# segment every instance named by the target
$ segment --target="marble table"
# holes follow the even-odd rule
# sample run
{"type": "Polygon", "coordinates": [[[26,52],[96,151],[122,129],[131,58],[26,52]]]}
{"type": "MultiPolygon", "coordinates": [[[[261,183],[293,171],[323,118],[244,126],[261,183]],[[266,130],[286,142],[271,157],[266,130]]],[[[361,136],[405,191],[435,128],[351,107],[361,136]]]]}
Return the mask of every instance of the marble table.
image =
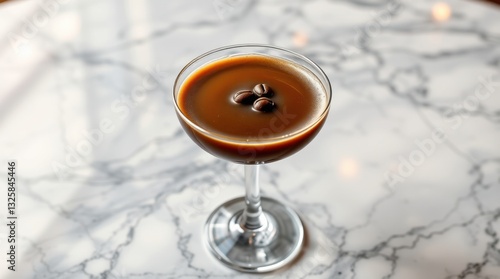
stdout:
{"type": "MultiPolygon", "coordinates": [[[[483,2],[446,0],[448,5],[437,5],[435,1],[392,1],[370,0],[340,1],[260,1],[240,0],[190,1],[49,0],[8,2],[0,5],[0,148],[2,187],[6,187],[7,160],[16,160],[17,190],[16,272],[9,271],[5,260],[0,261],[0,278],[357,278],[433,279],[438,278],[500,278],[500,8],[483,2]],[[187,137],[176,120],[171,98],[172,84],[177,73],[193,57],[218,46],[248,42],[273,44],[297,51],[318,62],[332,80],[334,96],[329,119],[316,139],[299,153],[287,159],[263,167],[261,181],[263,194],[285,202],[299,213],[306,227],[307,240],[300,257],[289,267],[259,276],[233,272],[214,259],[202,242],[202,228],[209,213],[221,203],[244,194],[242,167],[219,160],[203,152],[187,137]]],[[[0,243],[4,260],[9,237],[6,189],[2,189],[0,243]]]]}

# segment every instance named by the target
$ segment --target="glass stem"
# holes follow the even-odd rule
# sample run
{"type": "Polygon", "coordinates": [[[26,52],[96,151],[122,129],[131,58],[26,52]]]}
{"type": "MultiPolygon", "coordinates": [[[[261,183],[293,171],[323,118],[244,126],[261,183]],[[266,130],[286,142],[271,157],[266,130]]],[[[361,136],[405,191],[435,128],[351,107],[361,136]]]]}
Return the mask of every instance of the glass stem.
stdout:
{"type": "Polygon", "coordinates": [[[245,165],[245,184],[246,192],[245,199],[246,207],[242,215],[240,222],[240,226],[245,229],[250,230],[255,230],[267,225],[267,220],[265,216],[262,211],[259,181],[259,173],[260,165],[245,165]]]}

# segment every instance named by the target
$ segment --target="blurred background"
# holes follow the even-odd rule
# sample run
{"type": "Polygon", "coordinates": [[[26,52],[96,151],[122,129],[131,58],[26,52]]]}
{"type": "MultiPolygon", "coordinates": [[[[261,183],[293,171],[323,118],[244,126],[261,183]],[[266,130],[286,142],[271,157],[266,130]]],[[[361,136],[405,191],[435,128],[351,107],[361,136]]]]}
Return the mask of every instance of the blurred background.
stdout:
{"type": "MultiPolygon", "coordinates": [[[[205,51],[224,45],[248,42],[269,43],[293,49],[307,55],[325,68],[335,83],[355,83],[357,94],[367,88],[360,85],[369,77],[354,78],[353,73],[345,70],[351,67],[368,72],[373,66],[396,67],[393,63],[381,63],[382,57],[370,49],[394,49],[406,47],[417,50],[428,57],[461,49],[460,44],[467,50],[498,43],[497,6],[478,1],[437,2],[431,1],[412,3],[407,9],[396,1],[390,2],[373,0],[359,1],[343,1],[337,6],[335,1],[316,1],[307,5],[299,1],[294,1],[267,6],[244,0],[196,1],[165,3],[158,1],[55,1],[4,1],[0,9],[2,42],[0,54],[2,58],[0,108],[1,113],[2,145],[10,147],[2,150],[2,157],[16,156],[23,159],[31,174],[43,174],[52,169],[50,162],[65,151],[60,147],[74,145],[80,138],[79,131],[97,126],[100,119],[88,114],[117,116],[111,110],[114,101],[120,101],[115,110],[119,110],[123,105],[130,108],[125,121],[118,120],[113,134],[104,139],[105,143],[94,147],[91,155],[99,159],[115,159],[123,146],[129,148],[166,131],[163,126],[152,127],[172,118],[170,92],[175,74],[193,57],[205,51]],[[140,105],[126,98],[137,84],[152,70],[159,71],[159,86],[148,90],[140,105]],[[459,37],[462,33],[478,32],[477,36],[459,37]],[[106,148],[111,141],[117,148],[106,148]],[[152,111],[146,120],[144,111],[152,111]]],[[[394,57],[398,64],[411,65],[413,57],[394,57]]]]}
{"type": "MultiPolygon", "coordinates": [[[[29,0],[0,2],[0,159],[18,161],[19,228],[18,237],[19,270],[13,276],[0,261],[0,278],[248,278],[223,267],[203,248],[201,233],[204,220],[219,203],[243,194],[242,170],[202,152],[183,132],[176,119],[171,97],[173,81],[184,65],[199,54],[224,45],[247,43],[265,43],[287,48],[308,56],[324,69],[334,87],[331,114],[320,135],[302,151],[288,159],[266,166],[263,171],[263,193],[292,205],[304,220],[310,239],[300,259],[291,267],[266,276],[273,278],[500,278],[500,95],[500,1],[313,0],[309,1],[191,0],[184,1],[136,0],[29,0]]],[[[6,248],[8,233],[6,228],[0,229],[0,247],[6,248]]],[[[6,220],[6,199],[2,198],[0,218],[6,220]]]]}

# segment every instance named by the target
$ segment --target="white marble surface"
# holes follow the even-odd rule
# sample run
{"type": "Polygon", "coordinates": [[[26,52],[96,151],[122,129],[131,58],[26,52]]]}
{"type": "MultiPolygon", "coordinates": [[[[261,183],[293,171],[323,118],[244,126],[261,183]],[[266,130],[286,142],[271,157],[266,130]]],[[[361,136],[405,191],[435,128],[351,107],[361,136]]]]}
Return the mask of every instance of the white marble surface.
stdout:
{"type": "MultiPolygon", "coordinates": [[[[321,133],[307,148],[288,159],[264,167],[262,174],[263,193],[291,205],[302,215],[309,242],[294,265],[261,277],[270,278],[392,278],[403,279],[500,278],[500,7],[473,1],[448,1],[453,15],[440,23],[430,15],[435,1],[390,2],[375,0],[337,1],[255,1],[243,0],[191,1],[50,0],[0,3],[0,158],[18,160],[19,202],[18,260],[16,273],[7,270],[5,260],[0,261],[0,278],[254,278],[225,268],[212,257],[202,243],[201,233],[206,216],[220,203],[243,194],[241,169],[204,153],[180,129],[172,107],[171,94],[173,79],[182,66],[200,53],[222,45],[250,42],[274,44],[304,53],[322,66],[333,82],[334,94],[331,114],[321,133]]],[[[6,225],[1,228],[1,260],[6,256],[6,225]]],[[[1,198],[0,216],[3,224],[6,219],[6,198],[1,198]]],[[[5,182],[6,165],[0,172],[5,182]]]]}

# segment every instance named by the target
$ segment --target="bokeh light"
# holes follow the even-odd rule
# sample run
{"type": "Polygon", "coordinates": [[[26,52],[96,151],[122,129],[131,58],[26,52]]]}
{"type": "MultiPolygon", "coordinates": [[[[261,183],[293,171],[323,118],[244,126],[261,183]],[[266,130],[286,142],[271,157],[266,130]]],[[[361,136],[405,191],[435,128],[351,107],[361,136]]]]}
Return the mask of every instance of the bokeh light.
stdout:
{"type": "Polygon", "coordinates": [[[434,4],[432,8],[432,16],[435,21],[437,21],[442,22],[447,20],[451,17],[452,11],[450,5],[446,3],[442,2],[437,2],[439,3],[434,4]]]}
{"type": "Polygon", "coordinates": [[[353,178],[357,176],[359,172],[359,165],[357,161],[352,158],[345,158],[340,161],[339,167],[339,171],[340,175],[344,178],[353,178]]]}
{"type": "Polygon", "coordinates": [[[303,31],[298,31],[293,34],[293,44],[295,47],[299,47],[301,48],[306,46],[308,42],[309,38],[307,33],[303,31]]]}

